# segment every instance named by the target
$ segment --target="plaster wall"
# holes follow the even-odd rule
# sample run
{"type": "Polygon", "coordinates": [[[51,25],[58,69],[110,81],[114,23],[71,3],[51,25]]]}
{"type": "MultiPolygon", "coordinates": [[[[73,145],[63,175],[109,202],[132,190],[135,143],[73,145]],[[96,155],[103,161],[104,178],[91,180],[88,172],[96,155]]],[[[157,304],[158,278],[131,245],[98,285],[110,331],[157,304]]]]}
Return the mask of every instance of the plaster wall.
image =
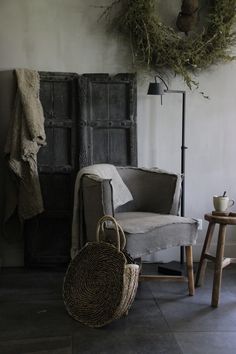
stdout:
{"type": "MultiPolygon", "coordinates": [[[[121,37],[105,30],[105,22],[97,20],[102,10],[98,7],[110,2],[102,0],[0,0],[0,68],[3,72],[18,67],[23,67],[49,71],[64,71],[82,73],[113,73],[133,71],[132,60],[128,45],[124,43],[121,37]]],[[[188,148],[186,155],[186,215],[202,219],[205,212],[212,211],[212,196],[226,190],[231,198],[236,199],[236,141],[235,137],[236,125],[236,79],[236,62],[213,67],[198,76],[200,87],[210,98],[209,100],[203,98],[197,90],[189,91],[179,77],[169,80],[170,89],[187,89],[186,134],[186,144],[188,148]]],[[[162,107],[159,98],[146,96],[149,78],[139,74],[138,79],[138,155],[139,165],[148,167],[157,166],[174,171],[180,171],[181,119],[181,95],[165,95],[162,107]]],[[[1,79],[0,88],[1,103],[0,112],[0,169],[0,212],[2,218],[3,208],[3,155],[2,151],[7,127],[6,116],[11,102],[9,98],[4,96],[5,83],[1,79]]],[[[23,265],[23,240],[9,242],[1,236],[0,249],[3,265],[23,265]]],[[[228,257],[236,253],[236,228],[229,228],[226,249],[228,257]]],[[[157,253],[159,260],[170,260],[179,256],[179,249],[157,253]]],[[[194,248],[195,260],[199,256],[207,225],[204,221],[203,230],[199,232],[198,244],[194,248]]],[[[176,3],[176,15],[181,1],[176,3]]],[[[173,12],[173,1],[171,11],[173,12]]]]}

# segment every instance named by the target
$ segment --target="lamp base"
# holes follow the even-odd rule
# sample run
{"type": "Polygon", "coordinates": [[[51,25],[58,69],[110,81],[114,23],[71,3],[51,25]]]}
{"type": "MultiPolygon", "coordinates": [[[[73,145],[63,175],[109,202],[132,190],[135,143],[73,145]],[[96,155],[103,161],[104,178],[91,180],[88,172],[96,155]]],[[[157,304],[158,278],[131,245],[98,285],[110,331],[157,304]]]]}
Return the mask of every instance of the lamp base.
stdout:
{"type": "Polygon", "coordinates": [[[172,261],[172,262],[160,264],[159,262],[158,267],[158,272],[162,274],[168,275],[181,276],[185,276],[186,274],[186,265],[176,261],[172,261]]]}

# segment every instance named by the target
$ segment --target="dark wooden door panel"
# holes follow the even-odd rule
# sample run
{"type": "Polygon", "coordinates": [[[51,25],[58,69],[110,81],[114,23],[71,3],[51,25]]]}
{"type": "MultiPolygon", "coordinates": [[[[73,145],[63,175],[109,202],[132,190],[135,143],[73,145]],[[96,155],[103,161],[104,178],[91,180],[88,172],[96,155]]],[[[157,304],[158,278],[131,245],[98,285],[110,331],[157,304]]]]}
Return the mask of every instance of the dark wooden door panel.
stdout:
{"type": "Polygon", "coordinates": [[[72,152],[71,148],[72,144],[72,134],[71,127],[66,127],[68,128],[58,126],[54,127],[47,127],[46,129],[47,143],[46,147],[42,148],[39,152],[38,157],[38,165],[41,167],[45,166],[58,167],[66,165],[70,165],[72,168],[72,152]]]}
{"type": "Polygon", "coordinates": [[[43,215],[36,218],[29,220],[26,225],[26,232],[25,232],[28,236],[25,243],[25,258],[27,261],[26,265],[33,266],[57,266],[62,265],[68,263],[68,251],[70,248],[70,240],[68,237],[71,231],[70,225],[66,217],[62,215],[57,217],[46,217],[43,215]]]}
{"type": "Polygon", "coordinates": [[[116,83],[116,81],[109,85],[109,110],[110,120],[113,121],[113,120],[122,121],[131,120],[131,115],[130,108],[133,110],[135,108],[129,106],[129,99],[132,94],[133,97],[134,93],[131,86],[131,82],[116,83]]]}
{"type": "Polygon", "coordinates": [[[131,146],[130,139],[130,133],[128,129],[114,129],[109,132],[110,136],[109,143],[109,145],[110,160],[116,165],[120,166],[124,166],[131,165],[130,146],[131,146]]]}
{"type": "Polygon", "coordinates": [[[78,114],[79,110],[78,89],[78,74],[68,73],[50,73],[40,72],[40,95],[45,117],[45,128],[47,140],[47,146],[40,149],[38,156],[38,167],[41,187],[45,211],[38,217],[27,223],[26,232],[26,263],[30,265],[53,265],[68,262],[70,257],[71,229],[73,202],[73,193],[75,176],[79,168],[77,151],[79,150],[78,135],[78,114]]]}
{"type": "Polygon", "coordinates": [[[136,107],[137,103],[136,82],[136,76],[133,74],[120,74],[113,76],[106,74],[85,74],[80,77],[80,94],[81,100],[80,129],[81,133],[80,166],[85,166],[94,163],[111,163],[117,165],[137,165],[137,143],[136,120],[136,107]]]}
{"type": "Polygon", "coordinates": [[[111,160],[114,165],[121,166],[126,166],[131,164],[129,159],[130,153],[128,149],[130,146],[130,132],[126,129],[112,128],[114,129],[104,128],[92,128],[93,144],[93,149],[91,152],[91,158],[94,163],[111,163],[111,160]]]}
{"type": "Polygon", "coordinates": [[[44,203],[45,213],[53,211],[58,211],[67,213],[72,210],[73,204],[72,206],[73,198],[73,182],[71,174],[60,174],[40,173],[40,181],[41,187],[44,203]]]}

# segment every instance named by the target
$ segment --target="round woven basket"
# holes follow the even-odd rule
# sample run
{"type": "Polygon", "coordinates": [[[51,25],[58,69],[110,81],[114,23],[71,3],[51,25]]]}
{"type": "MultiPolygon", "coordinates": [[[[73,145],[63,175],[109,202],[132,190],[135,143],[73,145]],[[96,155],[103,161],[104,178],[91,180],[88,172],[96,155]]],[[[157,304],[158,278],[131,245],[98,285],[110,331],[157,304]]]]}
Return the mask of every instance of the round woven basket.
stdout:
{"type": "Polygon", "coordinates": [[[137,289],[139,273],[139,266],[136,264],[120,250],[120,237],[124,245],[125,237],[123,231],[114,218],[110,216],[106,216],[99,220],[97,228],[97,242],[90,242],[85,245],[71,262],[67,270],[64,281],[63,290],[63,296],[65,305],[69,314],[75,319],[91,327],[101,327],[119,318],[127,313],[134,299],[137,289]],[[105,225],[114,228],[116,232],[117,238],[116,246],[100,241],[100,239],[106,231],[105,225]]]}

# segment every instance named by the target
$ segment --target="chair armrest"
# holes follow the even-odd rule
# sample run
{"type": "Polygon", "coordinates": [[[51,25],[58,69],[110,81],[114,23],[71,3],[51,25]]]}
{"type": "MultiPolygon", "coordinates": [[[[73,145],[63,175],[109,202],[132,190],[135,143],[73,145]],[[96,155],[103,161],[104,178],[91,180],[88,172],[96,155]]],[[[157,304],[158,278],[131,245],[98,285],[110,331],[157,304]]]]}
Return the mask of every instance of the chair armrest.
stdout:
{"type": "Polygon", "coordinates": [[[105,215],[114,215],[112,196],[112,191],[111,180],[107,179],[103,179],[96,176],[88,175],[83,175],[81,183],[81,193],[80,198],[82,198],[84,226],[84,232],[86,241],[95,241],[96,235],[96,231],[97,223],[100,218],[105,215]]]}
{"type": "Polygon", "coordinates": [[[119,167],[118,170],[124,182],[127,186],[132,194],[134,200],[126,205],[121,207],[116,210],[117,212],[130,211],[139,211],[178,215],[180,206],[181,186],[182,179],[181,175],[172,173],[155,168],[156,169],[150,169],[130,167],[119,167]]]}

